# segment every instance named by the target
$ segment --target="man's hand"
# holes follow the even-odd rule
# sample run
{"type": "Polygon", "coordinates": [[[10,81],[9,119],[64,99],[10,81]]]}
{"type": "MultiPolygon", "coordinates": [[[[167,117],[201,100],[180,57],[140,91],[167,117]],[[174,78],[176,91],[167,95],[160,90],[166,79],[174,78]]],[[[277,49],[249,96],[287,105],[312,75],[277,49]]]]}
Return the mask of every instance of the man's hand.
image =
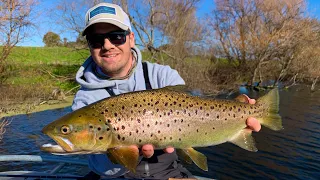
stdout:
{"type": "MultiPolygon", "coordinates": [[[[253,131],[257,132],[260,131],[261,127],[261,126],[260,122],[256,119],[252,117],[249,117],[246,122],[247,126],[248,126],[247,128],[252,130],[253,131]]],[[[149,158],[153,156],[154,152],[154,148],[152,144],[147,144],[142,146],[141,151],[143,155],[145,158],[149,158]]],[[[169,153],[175,152],[173,147],[168,147],[164,149],[164,152],[169,153]]],[[[245,96],[249,99],[247,99],[248,103],[253,104],[257,103],[256,102],[255,99],[251,99],[247,96],[245,96]]]]}

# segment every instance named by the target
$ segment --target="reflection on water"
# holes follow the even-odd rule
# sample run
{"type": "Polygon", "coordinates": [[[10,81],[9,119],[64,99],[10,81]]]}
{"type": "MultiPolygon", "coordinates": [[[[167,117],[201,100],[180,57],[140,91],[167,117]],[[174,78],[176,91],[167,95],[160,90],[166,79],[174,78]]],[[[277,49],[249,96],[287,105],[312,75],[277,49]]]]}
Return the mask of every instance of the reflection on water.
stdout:
{"type": "MultiPolygon", "coordinates": [[[[194,165],[187,165],[188,169],[194,174],[207,177],[214,177],[220,179],[251,179],[255,178],[264,179],[319,179],[320,173],[320,92],[310,93],[308,89],[300,87],[296,87],[286,91],[280,91],[280,111],[283,121],[284,130],[276,132],[263,127],[261,131],[253,134],[256,140],[259,151],[255,153],[244,150],[232,144],[227,143],[216,146],[204,148],[197,148],[208,157],[209,172],[205,172],[201,170],[194,165]]],[[[47,153],[40,152],[38,144],[46,143],[50,140],[46,137],[37,138],[37,134],[41,134],[42,127],[52,121],[71,111],[69,107],[65,109],[36,113],[29,116],[22,115],[13,117],[13,121],[9,126],[3,140],[0,144],[0,154],[25,154],[42,155],[47,153]]],[[[6,163],[0,162],[0,171],[13,170],[30,170],[44,171],[53,167],[53,164],[40,163],[6,163]]],[[[86,170],[68,166],[68,169],[64,169],[65,172],[83,174],[86,170]]],[[[250,97],[256,98],[262,96],[265,92],[248,92],[250,97]]],[[[83,156],[73,156],[76,158],[86,158],[83,156]]]]}

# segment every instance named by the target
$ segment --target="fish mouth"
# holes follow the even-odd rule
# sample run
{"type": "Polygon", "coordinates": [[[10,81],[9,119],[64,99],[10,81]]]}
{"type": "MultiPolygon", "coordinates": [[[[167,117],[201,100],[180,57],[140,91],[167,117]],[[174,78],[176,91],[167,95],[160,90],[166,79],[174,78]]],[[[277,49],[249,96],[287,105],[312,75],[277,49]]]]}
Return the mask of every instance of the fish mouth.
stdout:
{"type": "Polygon", "coordinates": [[[73,143],[71,142],[66,138],[65,138],[58,136],[53,136],[52,134],[46,133],[46,135],[47,135],[57,143],[56,145],[49,144],[45,144],[41,146],[41,150],[44,151],[52,153],[70,153],[75,152],[75,149],[73,143]]]}
{"type": "Polygon", "coordinates": [[[81,151],[69,152],[65,150],[59,145],[53,145],[49,143],[47,144],[43,144],[40,148],[42,151],[49,152],[55,155],[65,155],[82,154],[87,154],[89,153],[85,151],[81,151]]]}

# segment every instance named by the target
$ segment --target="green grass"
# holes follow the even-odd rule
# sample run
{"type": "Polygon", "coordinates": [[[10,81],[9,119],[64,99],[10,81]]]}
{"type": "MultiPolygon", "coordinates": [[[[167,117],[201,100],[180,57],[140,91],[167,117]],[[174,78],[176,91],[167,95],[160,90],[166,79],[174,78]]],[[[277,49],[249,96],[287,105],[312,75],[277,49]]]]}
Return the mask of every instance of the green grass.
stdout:
{"type": "Polygon", "coordinates": [[[75,50],[70,48],[64,47],[15,47],[10,55],[9,54],[8,61],[10,63],[35,64],[82,64],[84,61],[89,55],[89,51],[84,49],[85,50],[75,50]]]}

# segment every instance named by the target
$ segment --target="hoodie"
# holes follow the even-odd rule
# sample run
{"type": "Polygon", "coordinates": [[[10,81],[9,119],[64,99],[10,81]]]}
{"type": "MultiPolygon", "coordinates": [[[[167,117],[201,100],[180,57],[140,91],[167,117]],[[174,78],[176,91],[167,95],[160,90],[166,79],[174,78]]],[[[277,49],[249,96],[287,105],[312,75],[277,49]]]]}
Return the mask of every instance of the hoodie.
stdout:
{"type": "MultiPolygon", "coordinates": [[[[79,69],[76,75],[76,80],[81,86],[80,90],[76,94],[73,102],[72,109],[73,111],[97,101],[111,96],[106,89],[112,90],[116,95],[129,92],[136,91],[146,90],[145,82],[142,65],[142,58],[140,50],[136,46],[131,50],[137,62],[130,75],[127,79],[121,79],[121,80],[106,78],[101,75],[101,71],[90,56],[79,69]]],[[[149,80],[152,88],[154,89],[161,88],[166,86],[181,85],[185,84],[184,80],[180,76],[177,71],[172,69],[168,66],[161,65],[147,62],[149,80]]],[[[93,155],[88,155],[89,168],[96,173],[102,176],[105,176],[109,178],[114,177],[118,177],[126,173],[128,171],[122,166],[117,164],[113,164],[105,154],[95,154],[93,155]]],[[[149,178],[149,173],[147,172],[145,173],[149,178]]]]}

